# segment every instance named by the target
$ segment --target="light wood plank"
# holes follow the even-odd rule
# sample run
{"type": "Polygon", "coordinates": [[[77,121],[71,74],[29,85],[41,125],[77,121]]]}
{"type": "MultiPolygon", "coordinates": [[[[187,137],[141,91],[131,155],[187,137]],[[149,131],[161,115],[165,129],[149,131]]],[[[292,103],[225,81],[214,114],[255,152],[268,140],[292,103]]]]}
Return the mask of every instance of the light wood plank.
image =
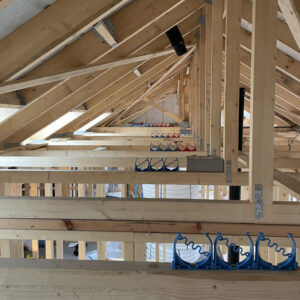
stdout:
{"type": "Polygon", "coordinates": [[[278,3],[284,17],[286,21],[299,48],[300,48],[300,12],[299,10],[300,6],[299,1],[289,0],[279,0],[278,3]],[[297,3],[298,7],[296,5],[297,3]]]}
{"type": "Polygon", "coordinates": [[[250,138],[250,165],[249,183],[250,201],[255,202],[255,186],[262,183],[262,195],[264,204],[270,204],[273,199],[273,173],[274,165],[273,161],[274,153],[273,143],[274,113],[275,74],[275,62],[276,34],[275,36],[277,7],[276,2],[269,0],[264,1],[253,1],[253,13],[252,56],[251,81],[251,115],[250,138]]]}
{"type": "Polygon", "coordinates": [[[245,299],[261,298],[282,299],[288,294],[290,299],[297,299],[300,289],[299,281],[300,276],[299,271],[291,272],[271,272],[255,271],[251,272],[243,271],[236,272],[202,271],[187,271],[183,272],[170,270],[170,264],[157,264],[124,262],[121,267],[120,262],[96,262],[91,263],[80,261],[65,261],[58,265],[53,261],[41,261],[27,260],[20,262],[19,260],[13,261],[3,259],[0,263],[0,278],[3,283],[1,287],[1,295],[6,298],[19,296],[27,299],[34,298],[53,299],[74,297],[74,292],[78,298],[85,300],[92,300],[99,299],[99,293],[102,298],[108,299],[112,297],[126,299],[141,299],[141,295],[147,298],[153,297],[153,289],[158,298],[186,298],[187,293],[190,298],[199,298],[199,294],[204,298],[218,298],[220,294],[225,298],[231,299],[243,297],[245,299]]]}
{"type": "Polygon", "coordinates": [[[224,0],[215,0],[212,5],[212,46],[211,59],[212,63],[211,68],[211,82],[212,86],[211,97],[211,135],[210,139],[211,147],[211,151],[212,155],[220,156],[221,152],[221,100],[222,88],[221,84],[222,76],[222,52],[223,46],[222,42],[223,40],[222,36],[223,28],[223,16],[224,0]]]}
{"type": "Polygon", "coordinates": [[[231,172],[236,173],[238,169],[237,163],[238,153],[238,126],[239,92],[239,78],[240,70],[239,66],[240,48],[240,18],[241,12],[240,1],[232,0],[228,0],[226,3],[226,31],[225,54],[225,104],[224,109],[225,113],[224,118],[224,134],[223,141],[225,165],[227,169],[227,161],[231,161],[231,172]]]}

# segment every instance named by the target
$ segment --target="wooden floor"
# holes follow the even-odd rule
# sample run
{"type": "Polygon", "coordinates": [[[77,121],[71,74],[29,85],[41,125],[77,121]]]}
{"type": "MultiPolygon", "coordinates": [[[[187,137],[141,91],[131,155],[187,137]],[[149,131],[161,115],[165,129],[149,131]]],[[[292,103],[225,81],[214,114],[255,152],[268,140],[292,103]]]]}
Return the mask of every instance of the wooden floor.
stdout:
{"type": "Polygon", "coordinates": [[[89,300],[98,299],[232,299],[300,299],[300,271],[284,272],[240,271],[172,271],[170,264],[152,263],[93,261],[30,260],[6,259],[0,259],[0,299],[85,299],[89,300]]]}

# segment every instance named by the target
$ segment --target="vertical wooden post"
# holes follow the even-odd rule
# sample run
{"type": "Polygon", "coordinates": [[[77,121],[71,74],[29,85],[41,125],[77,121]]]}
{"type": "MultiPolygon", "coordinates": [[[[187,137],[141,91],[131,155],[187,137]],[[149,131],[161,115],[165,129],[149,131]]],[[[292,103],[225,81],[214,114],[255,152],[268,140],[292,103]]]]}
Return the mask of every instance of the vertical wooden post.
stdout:
{"type": "MultiPolygon", "coordinates": [[[[106,242],[104,241],[97,241],[97,259],[100,260],[105,260],[106,258],[106,242]]],[[[96,197],[106,197],[105,184],[96,184],[96,197]]]]}
{"type": "Polygon", "coordinates": [[[155,243],[155,261],[158,262],[159,262],[159,243],[155,243]]]}
{"type": "Polygon", "coordinates": [[[146,261],[146,252],[145,243],[139,242],[135,242],[134,245],[134,261],[146,261]]]}
{"type": "Polygon", "coordinates": [[[198,80],[199,84],[199,111],[198,115],[199,121],[199,137],[200,151],[205,151],[205,121],[206,101],[205,78],[205,59],[206,61],[205,45],[206,41],[205,12],[203,8],[200,17],[201,22],[200,31],[200,40],[198,44],[199,51],[197,52],[198,56],[198,66],[199,70],[198,74],[199,74],[198,80]]]}
{"type": "Polygon", "coordinates": [[[97,259],[100,260],[105,260],[106,258],[106,242],[103,242],[97,241],[97,259]]]}
{"type": "Polygon", "coordinates": [[[124,256],[123,254],[124,261],[133,261],[134,259],[134,243],[132,242],[123,242],[124,252],[124,256]]]}
{"type": "Polygon", "coordinates": [[[86,258],[86,241],[79,241],[78,244],[78,259],[81,260],[85,260],[86,258]]]}
{"type": "Polygon", "coordinates": [[[10,240],[5,239],[4,241],[4,239],[0,241],[1,251],[1,257],[4,258],[9,258],[11,257],[11,253],[10,240]]]}
{"type": "Polygon", "coordinates": [[[211,148],[211,154],[214,155],[220,156],[221,152],[221,104],[222,88],[221,84],[222,78],[222,62],[223,40],[223,20],[224,0],[215,0],[212,4],[212,40],[211,63],[211,118],[210,122],[211,128],[211,134],[210,138],[211,148]]]}
{"type": "Polygon", "coordinates": [[[184,72],[182,72],[179,74],[178,83],[178,93],[177,91],[178,99],[178,115],[180,119],[184,120],[184,103],[185,99],[184,88],[184,72]]]}
{"type": "MultiPolygon", "coordinates": [[[[253,0],[253,21],[252,44],[251,75],[251,114],[250,137],[250,160],[249,165],[250,169],[249,176],[250,201],[255,202],[255,190],[262,189],[263,204],[271,204],[273,200],[273,179],[274,139],[273,135],[274,125],[274,106],[275,84],[275,64],[276,40],[277,2],[272,0],[253,0]]],[[[257,218],[262,218],[262,214],[257,218]]]]}
{"type": "Polygon", "coordinates": [[[185,77],[184,95],[184,119],[185,121],[189,120],[190,104],[190,98],[189,94],[190,88],[190,77],[191,76],[187,75],[185,77]]]}
{"type": "Polygon", "coordinates": [[[63,259],[63,241],[61,240],[56,240],[56,259],[63,259]]]}
{"type": "Polygon", "coordinates": [[[38,240],[32,240],[32,257],[38,259],[39,257],[39,249],[38,240]]]}
{"type": "Polygon", "coordinates": [[[158,199],[159,197],[159,184],[155,184],[155,198],[158,199]]]}
{"type": "MultiPolygon", "coordinates": [[[[24,249],[23,240],[10,240],[10,257],[13,258],[24,258],[24,249]]],[[[22,188],[21,184],[17,183],[10,183],[9,186],[9,195],[12,196],[22,196],[22,188]]]]}
{"type": "Polygon", "coordinates": [[[54,257],[54,249],[53,240],[46,240],[46,245],[45,249],[46,253],[45,252],[46,259],[53,259],[54,257]]]}
{"type": "Polygon", "coordinates": [[[241,1],[231,0],[226,0],[226,29],[225,52],[225,96],[224,117],[225,117],[223,142],[224,148],[224,156],[226,172],[236,173],[238,170],[238,130],[239,108],[239,91],[240,69],[240,29],[240,5],[241,1]]]}
{"type": "Polygon", "coordinates": [[[205,144],[207,156],[211,154],[210,136],[211,118],[211,114],[210,116],[211,110],[210,108],[211,104],[211,73],[212,59],[211,55],[212,49],[212,9],[211,5],[206,5],[206,24],[205,28],[206,32],[205,37],[206,37],[205,44],[205,144]]]}

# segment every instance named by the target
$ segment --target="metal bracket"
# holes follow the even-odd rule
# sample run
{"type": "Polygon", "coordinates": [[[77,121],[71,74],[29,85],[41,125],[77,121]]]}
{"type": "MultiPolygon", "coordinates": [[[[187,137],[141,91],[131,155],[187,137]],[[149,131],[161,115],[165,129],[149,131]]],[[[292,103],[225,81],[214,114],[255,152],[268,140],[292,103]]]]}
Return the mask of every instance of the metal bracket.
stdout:
{"type": "Polygon", "coordinates": [[[194,35],[194,38],[198,40],[200,39],[200,32],[201,31],[197,30],[194,35]]]}
{"type": "Polygon", "coordinates": [[[255,196],[255,217],[258,221],[259,220],[263,219],[263,185],[261,184],[255,184],[255,190],[254,188],[255,196]]]}
{"type": "Polygon", "coordinates": [[[206,16],[204,15],[200,15],[200,16],[197,21],[198,21],[199,24],[205,26],[206,24],[206,16]]]}
{"type": "Polygon", "coordinates": [[[231,183],[232,181],[232,171],[231,164],[231,160],[227,160],[226,163],[226,181],[227,183],[231,183]]]}
{"type": "Polygon", "coordinates": [[[25,99],[23,95],[21,90],[17,90],[16,92],[18,99],[19,97],[20,105],[24,106],[25,104],[25,99]]]}

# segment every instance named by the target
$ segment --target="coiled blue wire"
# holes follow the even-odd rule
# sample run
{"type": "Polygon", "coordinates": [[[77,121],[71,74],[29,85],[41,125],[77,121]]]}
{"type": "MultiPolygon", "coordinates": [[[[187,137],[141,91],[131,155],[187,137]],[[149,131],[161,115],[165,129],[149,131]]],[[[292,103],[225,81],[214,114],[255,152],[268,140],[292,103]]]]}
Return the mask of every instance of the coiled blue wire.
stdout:
{"type": "Polygon", "coordinates": [[[274,248],[274,250],[278,253],[280,253],[281,251],[282,256],[289,257],[293,254],[289,253],[286,254],[286,249],[282,247],[280,249],[279,246],[276,242],[272,243],[270,239],[271,238],[264,238],[266,237],[262,238],[262,241],[266,241],[268,242],[267,246],[271,248],[275,247],[274,248]]]}
{"type": "Polygon", "coordinates": [[[192,249],[195,250],[199,249],[199,251],[198,251],[200,255],[204,255],[207,256],[210,254],[207,251],[201,252],[201,249],[204,248],[199,245],[195,246],[195,243],[193,241],[189,241],[188,243],[188,239],[185,237],[180,236],[179,238],[178,236],[178,240],[183,240],[186,246],[189,247],[191,244],[192,249]]]}

